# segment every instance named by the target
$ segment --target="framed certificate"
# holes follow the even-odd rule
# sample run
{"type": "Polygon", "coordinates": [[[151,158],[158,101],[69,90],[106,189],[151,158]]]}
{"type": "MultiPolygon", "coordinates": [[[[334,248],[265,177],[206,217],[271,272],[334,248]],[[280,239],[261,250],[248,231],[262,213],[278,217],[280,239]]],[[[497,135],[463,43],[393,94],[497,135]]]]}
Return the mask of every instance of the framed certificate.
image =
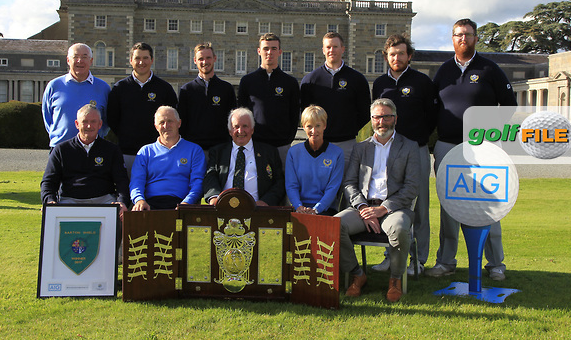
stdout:
{"type": "Polygon", "coordinates": [[[116,296],[117,290],[117,254],[118,244],[119,206],[114,204],[96,205],[57,204],[59,205],[44,205],[43,210],[37,293],[38,298],[48,297],[105,296],[116,296]]]}

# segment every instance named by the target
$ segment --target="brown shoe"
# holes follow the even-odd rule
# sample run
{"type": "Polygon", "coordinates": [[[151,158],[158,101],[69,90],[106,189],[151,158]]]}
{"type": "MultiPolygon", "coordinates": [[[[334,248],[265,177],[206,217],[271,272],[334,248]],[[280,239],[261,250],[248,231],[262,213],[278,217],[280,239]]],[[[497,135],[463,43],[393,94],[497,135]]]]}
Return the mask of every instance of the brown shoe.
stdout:
{"type": "Polygon", "coordinates": [[[364,272],[362,275],[358,276],[357,275],[353,276],[353,281],[352,283],[347,290],[345,295],[348,296],[353,297],[357,297],[361,295],[361,288],[365,285],[367,280],[366,275],[364,272]]]}
{"type": "Polygon", "coordinates": [[[402,294],[402,290],[401,279],[391,278],[390,277],[389,284],[389,288],[386,296],[387,300],[391,302],[395,302],[399,300],[401,298],[402,294]]]}

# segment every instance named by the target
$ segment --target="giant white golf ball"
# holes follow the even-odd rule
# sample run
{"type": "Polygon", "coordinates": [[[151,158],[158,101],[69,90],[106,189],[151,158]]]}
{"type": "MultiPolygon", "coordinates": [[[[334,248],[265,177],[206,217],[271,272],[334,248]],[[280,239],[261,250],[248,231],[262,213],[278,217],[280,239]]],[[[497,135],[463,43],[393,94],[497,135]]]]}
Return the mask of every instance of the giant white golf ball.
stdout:
{"type": "Polygon", "coordinates": [[[528,116],[522,123],[520,127],[520,133],[524,129],[535,129],[535,137],[537,136],[541,140],[536,142],[536,138],[530,138],[524,143],[520,135],[519,142],[526,153],[534,157],[541,159],[552,159],[560,156],[569,150],[571,144],[568,142],[564,143],[560,142],[554,142],[553,139],[555,135],[555,129],[564,129],[571,132],[571,123],[564,117],[557,113],[549,111],[540,111],[528,116]]]}
{"type": "Polygon", "coordinates": [[[502,219],[513,207],[517,198],[519,187],[519,181],[516,168],[508,154],[499,147],[485,140],[481,145],[472,145],[467,142],[457,145],[446,154],[438,168],[436,182],[437,192],[441,205],[450,216],[461,223],[475,227],[487,226],[502,219]]]}

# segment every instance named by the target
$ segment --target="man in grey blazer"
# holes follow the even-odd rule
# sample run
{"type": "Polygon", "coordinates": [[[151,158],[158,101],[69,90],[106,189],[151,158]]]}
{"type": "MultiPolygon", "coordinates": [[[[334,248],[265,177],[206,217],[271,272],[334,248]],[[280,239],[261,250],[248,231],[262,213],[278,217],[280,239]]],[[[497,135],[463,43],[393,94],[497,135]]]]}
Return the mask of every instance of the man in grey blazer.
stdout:
{"type": "Polygon", "coordinates": [[[367,281],[366,276],[358,263],[350,236],[365,231],[377,233],[383,232],[387,234],[390,245],[391,276],[386,299],[392,302],[398,301],[402,294],[401,278],[405,271],[410,241],[410,229],[414,215],[410,209],[414,200],[418,194],[420,169],[418,144],[395,132],[397,117],[396,106],[390,99],[381,98],[374,101],[370,110],[374,135],[354,147],[351,155],[344,182],[345,192],[352,205],[335,216],[341,217],[340,254],[340,271],[351,273],[354,278],[345,295],[356,297],[361,294],[361,289],[367,281]]]}
{"type": "Polygon", "coordinates": [[[251,141],[255,123],[252,112],[246,108],[240,108],[232,110],[228,118],[228,129],[233,141],[212,147],[209,151],[209,158],[207,171],[203,182],[204,196],[206,202],[212,205],[216,204],[218,196],[225,189],[236,187],[234,181],[236,169],[236,160],[241,147],[243,151],[245,163],[242,176],[244,189],[252,195],[257,205],[263,205],[278,206],[285,196],[285,180],[281,162],[277,148],[265,143],[251,141]]]}

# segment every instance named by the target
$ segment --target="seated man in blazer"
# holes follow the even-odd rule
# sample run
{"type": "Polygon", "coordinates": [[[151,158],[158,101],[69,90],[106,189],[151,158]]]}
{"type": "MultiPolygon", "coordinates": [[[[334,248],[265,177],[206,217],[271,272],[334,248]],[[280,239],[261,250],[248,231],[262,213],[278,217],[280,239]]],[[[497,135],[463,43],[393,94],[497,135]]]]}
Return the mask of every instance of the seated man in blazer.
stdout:
{"type": "Polygon", "coordinates": [[[413,201],[418,194],[420,166],[418,144],[395,132],[395,126],[397,121],[396,106],[390,99],[382,98],[374,101],[371,107],[371,121],[374,132],[373,136],[355,146],[352,151],[344,182],[345,192],[352,205],[335,216],[341,217],[340,248],[340,269],[353,275],[352,285],[347,289],[346,295],[355,297],[360,295],[362,286],[366,283],[366,276],[358,263],[350,236],[367,230],[376,233],[384,232],[389,238],[390,267],[391,273],[387,295],[387,300],[394,302],[399,300],[402,294],[401,278],[405,271],[410,243],[410,228],[415,214],[410,210],[413,201]]]}
{"type": "Polygon", "coordinates": [[[285,181],[279,154],[276,148],[264,143],[251,141],[255,123],[252,112],[246,108],[238,108],[230,112],[228,119],[228,127],[232,142],[221,144],[209,149],[209,159],[207,171],[203,182],[206,202],[212,205],[216,204],[218,196],[222,191],[231,188],[243,188],[252,195],[258,206],[278,206],[285,196],[285,181]]]}

